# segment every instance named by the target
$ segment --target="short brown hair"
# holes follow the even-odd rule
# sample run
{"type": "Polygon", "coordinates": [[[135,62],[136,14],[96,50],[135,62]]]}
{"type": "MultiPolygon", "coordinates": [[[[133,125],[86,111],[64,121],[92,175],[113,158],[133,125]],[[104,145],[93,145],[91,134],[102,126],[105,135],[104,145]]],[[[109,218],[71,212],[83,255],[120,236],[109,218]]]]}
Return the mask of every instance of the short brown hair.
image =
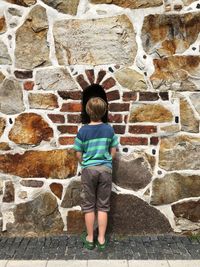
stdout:
{"type": "Polygon", "coordinates": [[[101,119],[105,114],[107,110],[107,104],[102,98],[98,97],[93,97],[89,99],[86,105],[86,111],[92,121],[97,121],[101,119]]]}

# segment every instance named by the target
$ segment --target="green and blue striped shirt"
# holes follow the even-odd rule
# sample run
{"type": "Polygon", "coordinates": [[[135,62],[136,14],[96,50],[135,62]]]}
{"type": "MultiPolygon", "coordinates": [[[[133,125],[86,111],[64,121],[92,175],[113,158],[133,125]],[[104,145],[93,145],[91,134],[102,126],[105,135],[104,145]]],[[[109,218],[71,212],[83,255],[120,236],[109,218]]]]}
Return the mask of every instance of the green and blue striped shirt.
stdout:
{"type": "Polygon", "coordinates": [[[90,166],[105,165],[108,167],[112,168],[112,157],[109,151],[110,147],[117,147],[118,145],[118,139],[114,132],[114,130],[111,125],[110,125],[106,123],[100,123],[102,124],[92,125],[85,125],[81,127],[75,139],[75,142],[73,147],[76,151],[80,151],[83,155],[83,159],[81,163],[81,168],[85,168],[90,166]]]}

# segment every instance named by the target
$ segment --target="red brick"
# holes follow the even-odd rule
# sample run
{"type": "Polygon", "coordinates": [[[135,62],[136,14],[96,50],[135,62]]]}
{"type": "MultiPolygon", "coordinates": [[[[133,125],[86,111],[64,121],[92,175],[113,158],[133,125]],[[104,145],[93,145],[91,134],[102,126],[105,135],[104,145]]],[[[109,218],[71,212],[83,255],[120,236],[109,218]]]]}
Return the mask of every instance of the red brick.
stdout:
{"type": "Polygon", "coordinates": [[[147,138],[137,137],[121,137],[120,140],[121,145],[148,145],[148,140],[147,138]]]}
{"type": "Polygon", "coordinates": [[[129,132],[135,134],[149,134],[157,132],[157,127],[155,126],[147,126],[139,125],[135,125],[133,126],[129,126],[129,132]]]}
{"type": "Polygon", "coordinates": [[[86,81],[83,74],[81,74],[77,76],[76,79],[79,84],[80,85],[82,89],[84,89],[89,86],[88,82],[86,81]]]}
{"type": "Polygon", "coordinates": [[[125,130],[126,126],[124,125],[113,125],[114,130],[116,134],[124,134],[125,132],[125,130]]]}
{"type": "Polygon", "coordinates": [[[33,90],[34,84],[34,82],[32,81],[26,81],[25,83],[24,81],[23,87],[24,85],[24,90],[31,91],[29,90],[33,90]]]}
{"type": "Polygon", "coordinates": [[[128,123],[128,115],[125,115],[124,118],[124,122],[127,123],[128,123]]]}
{"type": "Polygon", "coordinates": [[[87,76],[87,77],[91,84],[93,84],[95,79],[94,73],[94,69],[89,69],[91,70],[86,70],[85,72],[87,76]]]}
{"type": "Polygon", "coordinates": [[[69,114],[68,113],[67,118],[68,123],[81,123],[81,114],[69,114]]]}
{"type": "Polygon", "coordinates": [[[124,92],[123,95],[123,100],[126,101],[131,101],[129,100],[133,101],[136,101],[137,97],[137,93],[135,92],[129,91],[131,92],[124,92]]]}
{"type": "Polygon", "coordinates": [[[153,145],[157,145],[159,142],[159,138],[157,137],[151,137],[150,140],[150,144],[153,145]]]}
{"type": "Polygon", "coordinates": [[[73,145],[75,140],[75,137],[70,137],[72,136],[68,137],[60,137],[59,140],[60,145],[73,145]]]}
{"type": "Polygon", "coordinates": [[[154,92],[140,92],[139,95],[139,101],[155,101],[159,99],[159,97],[158,93],[154,92]]]}
{"type": "Polygon", "coordinates": [[[65,123],[65,119],[64,115],[58,114],[48,114],[48,117],[53,121],[51,122],[58,123],[65,123]]]}
{"type": "Polygon", "coordinates": [[[116,81],[111,77],[107,79],[102,83],[102,87],[106,90],[107,90],[113,87],[114,85],[115,87],[116,81]]]}
{"type": "Polygon", "coordinates": [[[68,102],[70,103],[65,103],[63,104],[61,110],[59,111],[64,112],[80,112],[82,108],[82,106],[80,102],[68,102]]]}
{"type": "Polygon", "coordinates": [[[106,74],[106,71],[104,70],[100,70],[98,74],[97,80],[96,83],[99,84],[100,84],[100,83],[103,79],[106,74]]]}
{"type": "Polygon", "coordinates": [[[122,115],[120,114],[108,114],[108,118],[109,122],[116,123],[121,123],[122,121],[122,115]]]}
{"type": "Polygon", "coordinates": [[[74,91],[58,91],[59,96],[64,99],[66,100],[70,99],[75,100],[80,100],[82,97],[82,91],[78,90],[74,91]]]}
{"type": "Polygon", "coordinates": [[[116,112],[123,111],[129,111],[129,103],[110,103],[109,106],[109,110],[112,111],[116,112]]]}
{"type": "Polygon", "coordinates": [[[60,131],[61,134],[69,133],[70,134],[76,134],[78,130],[78,126],[70,125],[60,125],[57,127],[58,131],[60,131]]]}
{"type": "Polygon", "coordinates": [[[114,90],[114,91],[109,92],[106,94],[108,102],[109,101],[111,101],[120,99],[120,95],[118,90],[114,90]]]}

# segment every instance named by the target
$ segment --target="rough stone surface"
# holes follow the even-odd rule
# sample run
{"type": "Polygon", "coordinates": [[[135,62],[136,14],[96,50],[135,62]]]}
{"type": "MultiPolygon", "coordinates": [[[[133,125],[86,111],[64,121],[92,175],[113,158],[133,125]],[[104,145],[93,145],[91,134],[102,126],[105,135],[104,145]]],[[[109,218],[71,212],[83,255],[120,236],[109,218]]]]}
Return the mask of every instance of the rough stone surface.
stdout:
{"type": "Polygon", "coordinates": [[[7,29],[6,25],[6,21],[4,16],[0,16],[0,34],[4,34],[2,33],[6,32],[6,27],[7,29]]]}
{"type": "Polygon", "coordinates": [[[200,195],[200,176],[196,175],[183,174],[177,173],[169,173],[171,174],[166,174],[164,178],[157,178],[153,181],[152,192],[151,200],[151,204],[156,205],[168,204],[177,201],[181,199],[192,197],[196,197],[200,195]]]}
{"type": "Polygon", "coordinates": [[[6,126],[6,120],[5,119],[0,117],[0,137],[1,137],[3,133],[6,126]]]}
{"type": "Polygon", "coordinates": [[[0,84],[4,81],[5,77],[3,73],[0,71],[0,84]]]}
{"type": "Polygon", "coordinates": [[[147,90],[147,86],[145,81],[143,75],[136,71],[129,68],[125,68],[120,70],[115,73],[115,77],[119,83],[119,84],[125,88],[129,89],[133,91],[145,91],[147,90]]]}
{"type": "Polygon", "coordinates": [[[117,185],[126,189],[137,190],[143,188],[149,184],[147,183],[150,183],[153,173],[153,171],[150,164],[149,165],[148,159],[145,155],[144,153],[134,153],[127,155],[125,153],[125,155],[118,153],[114,161],[113,162],[113,182],[117,184],[117,185]]]}
{"type": "Polygon", "coordinates": [[[200,72],[200,56],[173,56],[171,57],[167,57],[160,59],[154,59],[155,72],[152,74],[151,79],[154,88],[163,91],[173,90],[174,91],[191,91],[200,90],[200,84],[198,79],[200,72]]]}
{"type": "Polygon", "coordinates": [[[46,141],[50,141],[50,140],[53,136],[53,131],[49,126],[47,122],[39,115],[34,113],[23,113],[18,116],[15,120],[15,121],[14,125],[9,133],[9,139],[14,142],[18,144],[37,145],[43,140],[46,141]]]}
{"type": "Polygon", "coordinates": [[[170,110],[167,109],[163,106],[159,104],[135,104],[135,102],[132,106],[131,114],[130,115],[129,122],[151,122],[162,123],[167,122],[171,122],[173,118],[173,116],[170,110]]]}
{"type": "Polygon", "coordinates": [[[61,207],[66,208],[71,208],[71,207],[79,205],[80,207],[81,201],[81,182],[79,181],[72,181],[69,185],[66,190],[65,195],[61,204],[61,207]]]}
{"type": "Polygon", "coordinates": [[[187,219],[193,222],[199,222],[200,220],[200,200],[196,201],[194,200],[184,201],[186,202],[177,203],[172,205],[172,210],[174,213],[176,217],[186,218],[187,219]]]}
{"type": "Polygon", "coordinates": [[[24,107],[23,100],[22,90],[21,86],[19,82],[15,80],[11,80],[5,79],[0,86],[0,112],[1,112],[5,114],[15,114],[24,111],[24,107]],[[12,104],[15,103],[15,105],[12,104]]]}
{"type": "Polygon", "coordinates": [[[7,151],[11,149],[8,143],[4,142],[0,142],[0,150],[5,151],[7,151]]]}
{"type": "Polygon", "coordinates": [[[4,173],[13,174],[24,178],[43,177],[48,178],[63,179],[71,177],[76,174],[77,166],[77,162],[74,151],[71,149],[67,149],[65,150],[38,151],[27,151],[23,154],[10,154],[0,155],[0,171],[4,173]]]}
{"type": "Polygon", "coordinates": [[[73,210],[75,211],[70,211],[68,212],[67,221],[67,233],[70,234],[81,234],[85,229],[85,224],[84,215],[81,211],[73,210]]]}
{"type": "Polygon", "coordinates": [[[20,199],[24,199],[28,198],[28,193],[25,191],[21,191],[18,193],[18,196],[20,199]]]}
{"type": "Polygon", "coordinates": [[[1,176],[0,179],[1,177],[0,182],[0,195],[4,194],[3,193],[3,182],[1,176]]]}
{"type": "Polygon", "coordinates": [[[133,8],[131,9],[142,8],[153,7],[162,5],[164,3],[160,0],[154,0],[150,1],[144,0],[130,0],[126,1],[122,0],[90,0],[91,3],[100,4],[114,4],[121,7],[126,8],[133,8]]]}
{"type": "Polygon", "coordinates": [[[181,130],[186,132],[197,133],[199,132],[199,120],[195,118],[194,113],[190,105],[187,100],[181,97],[180,100],[180,112],[181,126],[181,130]]]}
{"type": "Polygon", "coordinates": [[[189,97],[195,109],[199,114],[200,116],[200,94],[198,93],[194,93],[189,96],[189,97]]]}
{"type": "Polygon", "coordinates": [[[157,14],[153,15],[145,16],[142,30],[142,41],[144,49],[149,54],[157,52],[161,56],[172,55],[176,53],[182,53],[191,46],[190,45],[196,41],[200,30],[200,13],[198,12],[191,13],[179,14],[172,14],[168,15],[164,14],[157,14]]]}
{"type": "Polygon", "coordinates": [[[53,31],[55,40],[56,53],[59,64],[63,65],[80,64],[89,64],[93,65],[119,63],[117,64],[133,65],[137,48],[133,26],[126,15],[121,15],[119,16],[109,17],[105,18],[88,20],[66,20],[55,22],[53,31]]]}
{"type": "Polygon", "coordinates": [[[58,0],[42,0],[44,3],[50,6],[55,9],[59,12],[72,15],[76,15],[78,6],[79,4],[79,0],[66,0],[62,1],[58,0]]]}
{"type": "Polygon", "coordinates": [[[62,184],[55,183],[51,183],[53,184],[50,184],[50,188],[53,193],[60,199],[62,198],[63,188],[62,184]]]}
{"type": "Polygon", "coordinates": [[[15,198],[15,191],[14,186],[12,181],[7,181],[9,182],[5,182],[5,189],[3,198],[3,202],[8,202],[6,203],[14,202],[15,198]]]}
{"type": "Polygon", "coordinates": [[[12,62],[9,54],[8,51],[7,47],[4,42],[0,41],[0,65],[8,65],[12,64],[12,62]]]}
{"type": "Polygon", "coordinates": [[[77,85],[70,74],[66,68],[59,68],[49,69],[45,68],[45,69],[37,71],[36,74],[35,81],[38,89],[41,90],[52,90],[63,91],[74,90],[78,89],[77,85]]]}
{"type": "Polygon", "coordinates": [[[197,138],[185,135],[182,135],[178,136],[174,136],[161,138],[160,148],[159,155],[159,167],[169,171],[178,170],[190,169],[193,170],[199,170],[200,168],[200,159],[199,155],[200,151],[200,138],[197,138]]]}
{"type": "Polygon", "coordinates": [[[23,186],[28,187],[39,188],[43,186],[44,184],[44,182],[43,181],[33,180],[22,180],[21,182],[20,180],[20,184],[23,186]]]}
{"type": "Polygon", "coordinates": [[[36,0],[4,0],[7,2],[12,3],[18,5],[27,7],[33,5],[38,1],[36,0]]]}
{"type": "Polygon", "coordinates": [[[54,94],[46,94],[30,93],[28,97],[29,101],[29,104],[30,108],[37,109],[47,109],[51,110],[59,107],[58,105],[57,96],[54,94]]]}
{"type": "Polygon", "coordinates": [[[196,1],[197,0],[182,0],[182,2],[185,3],[183,4],[187,6],[196,1]]]}
{"type": "Polygon", "coordinates": [[[116,234],[145,234],[143,235],[150,234],[157,234],[168,233],[172,230],[168,221],[166,217],[162,213],[139,198],[133,195],[124,195],[120,194],[112,193],[111,200],[111,209],[109,215],[109,224],[108,226],[109,232],[116,234]]]}
{"type": "Polygon", "coordinates": [[[14,223],[9,222],[6,226],[7,229],[11,234],[20,236],[30,236],[47,235],[52,234],[50,235],[62,233],[64,225],[62,220],[61,215],[58,209],[57,199],[50,193],[44,193],[39,196],[30,202],[18,204],[13,210],[14,218],[15,219],[14,223]]]}
{"type": "Polygon", "coordinates": [[[49,65],[49,49],[47,44],[47,40],[48,22],[45,8],[40,6],[35,6],[30,12],[26,20],[22,26],[17,30],[16,35],[16,47],[15,51],[16,65],[17,68],[26,69],[32,69],[39,66],[44,66],[49,65]]]}

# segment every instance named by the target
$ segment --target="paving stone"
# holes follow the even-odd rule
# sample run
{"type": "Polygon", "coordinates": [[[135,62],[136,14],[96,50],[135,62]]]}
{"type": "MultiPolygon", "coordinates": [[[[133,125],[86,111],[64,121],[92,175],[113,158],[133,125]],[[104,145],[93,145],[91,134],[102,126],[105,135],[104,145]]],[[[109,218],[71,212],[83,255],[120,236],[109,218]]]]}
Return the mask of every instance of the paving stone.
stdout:
{"type": "MultiPolygon", "coordinates": [[[[33,262],[31,261],[10,261],[8,262],[6,267],[31,267],[33,266],[33,262]]],[[[46,265],[46,261],[35,261],[34,264],[35,266],[40,267],[45,267],[46,265]]]]}

